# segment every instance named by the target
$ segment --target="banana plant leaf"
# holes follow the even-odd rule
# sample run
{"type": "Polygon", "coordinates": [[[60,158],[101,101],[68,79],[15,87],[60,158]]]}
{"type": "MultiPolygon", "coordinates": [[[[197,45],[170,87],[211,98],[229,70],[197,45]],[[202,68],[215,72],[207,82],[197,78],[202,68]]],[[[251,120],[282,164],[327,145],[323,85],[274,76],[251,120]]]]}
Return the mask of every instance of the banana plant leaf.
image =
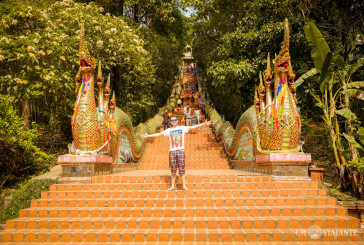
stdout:
{"type": "Polygon", "coordinates": [[[310,22],[305,25],[304,29],[306,38],[312,48],[311,55],[314,60],[314,63],[315,67],[319,73],[321,73],[323,65],[327,55],[330,51],[330,49],[325,39],[319,30],[313,22],[310,22]]]}
{"type": "Polygon", "coordinates": [[[346,119],[351,117],[356,118],[357,118],[355,114],[356,113],[353,113],[350,109],[346,108],[343,109],[334,111],[336,112],[335,113],[342,116],[346,118],[346,119]]]}
{"type": "Polygon", "coordinates": [[[358,82],[353,82],[349,83],[346,85],[348,89],[349,88],[364,88],[364,81],[356,81],[358,82]]]}
{"type": "Polygon", "coordinates": [[[364,145],[364,127],[360,127],[357,132],[359,137],[360,142],[364,145]]]}
{"type": "Polygon", "coordinates": [[[359,158],[361,159],[357,159],[359,160],[355,162],[353,161],[348,161],[347,164],[348,166],[355,167],[363,171],[364,171],[364,158],[359,158]]]}
{"type": "Polygon", "coordinates": [[[300,77],[296,80],[295,85],[297,87],[301,85],[305,80],[312,76],[316,75],[318,72],[316,68],[312,68],[312,69],[305,73],[300,77]]]}
{"type": "Polygon", "coordinates": [[[350,67],[348,73],[349,74],[351,75],[352,74],[358,69],[362,66],[364,65],[364,58],[360,58],[357,62],[350,67]]]}
{"type": "Polygon", "coordinates": [[[363,149],[363,147],[351,137],[345,133],[343,133],[344,136],[348,141],[350,143],[356,147],[362,149],[363,149]]]}
{"type": "MultiPolygon", "coordinates": [[[[331,64],[333,57],[333,53],[329,52],[328,52],[326,56],[323,64],[322,67],[320,75],[320,84],[325,83],[326,83],[326,79],[328,78],[331,65],[331,64]]],[[[321,89],[321,88],[326,86],[322,85],[320,87],[322,94],[323,93],[323,89],[321,89]]]]}

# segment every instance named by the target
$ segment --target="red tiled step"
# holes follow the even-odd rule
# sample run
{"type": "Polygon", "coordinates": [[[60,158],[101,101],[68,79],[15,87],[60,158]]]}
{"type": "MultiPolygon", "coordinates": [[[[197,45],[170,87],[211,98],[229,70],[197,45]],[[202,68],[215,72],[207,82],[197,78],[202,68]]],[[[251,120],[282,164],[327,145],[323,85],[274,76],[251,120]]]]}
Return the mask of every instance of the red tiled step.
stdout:
{"type": "MultiPolygon", "coordinates": [[[[316,244],[323,245],[343,245],[343,242],[337,241],[339,242],[333,241],[328,242],[322,241],[318,241],[308,241],[288,242],[284,242],[285,245],[318,245],[316,244]]],[[[106,242],[52,242],[52,245],[104,245],[106,242]]],[[[131,245],[129,244],[136,245],[157,245],[162,244],[158,241],[156,242],[132,242],[134,243],[128,242],[107,242],[108,245],[131,245]]],[[[277,245],[282,244],[282,242],[249,242],[249,245],[277,245]]],[[[184,242],[183,245],[206,245],[206,242],[184,242]]],[[[346,241],[344,245],[358,245],[358,244],[362,245],[362,241],[346,241]]],[[[209,242],[208,245],[226,245],[226,242],[209,242]]],[[[2,245],[23,245],[24,243],[13,242],[15,243],[2,243],[2,245]]],[[[180,245],[182,242],[168,242],[168,245],[180,245]]],[[[246,245],[246,242],[235,242],[234,245],[246,245]]],[[[26,245],[39,245],[40,243],[27,242],[26,245]]]]}
{"type": "Polygon", "coordinates": [[[19,211],[19,217],[164,217],[165,213],[172,213],[174,217],[222,217],[231,216],[246,217],[273,216],[277,217],[286,216],[331,216],[335,215],[342,216],[347,216],[347,210],[342,207],[328,205],[324,206],[303,206],[295,207],[289,206],[283,207],[269,206],[259,207],[255,206],[243,207],[191,207],[184,207],[181,203],[181,206],[173,207],[113,207],[86,207],[64,208],[54,207],[56,208],[32,208],[24,209],[19,211]]]}
{"type": "Polygon", "coordinates": [[[120,197],[102,198],[88,198],[60,200],[54,199],[40,199],[31,201],[31,207],[127,207],[175,207],[181,205],[199,207],[204,206],[208,207],[217,206],[228,206],[226,207],[235,206],[237,207],[242,206],[289,206],[322,205],[336,205],[336,198],[318,197],[305,198],[301,197],[291,198],[243,198],[239,197],[227,198],[223,197],[217,198],[212,197],[200,198],[187,198],[183,199],[179,198],[163,198],[159,197],[155,198],[149,198],[141,196],[137,197],[138,193],[135,193],[135,197],[132,196],[121,199],[120,197]]]}
{"type": "MultiPolygon", "coordinates": [[[[145,186],[142,190],[137,189],[131,190],[133,186],[119,187],[119,190],[107,191],[69,191],[47,192],[42,192],[42,198],[58,198],[62,199],[67,198],[110,198],[112,197],[117,198],[130,196],[133,197],[139,196],[156,197],[158,192],[159,197],[167,196],[172,197],[177,194],[167,190],[170,186],[166,184],[160,186],[156,185],[145,186]]],[[[198,188],[197,190],[185,192],[181,191],[176,192],[183,192],[183,194],[177,193],[180,197],[191,197],[195,193],[193,192],[200,193],[199,196],[202,197],[201,192],[204,192],[204,197],[235,197],[239,195],[242,197],[305,197],[326,196],[326,190],[322,189],[283,189],[261,190],[234,190],[228,189],[198,188]]],[[[177,184],[178,189],[182,189],[182,184],[177,184]]],[[[191,187],[188,183],[187,187],[191,187]]]]}
{"type": "MultiPolygon", "coordinates": [[[[190,170],[201,170],[205,169],[207,170],[214,169],[218,170],[219,169],[229,169],[229,167],[227,164],[222,166],[214,165],[206,165],[198,164],[200,165],[193,164],[195,165],[187,166],[186,167],[187,171],[190,170]]],[[[169,170],[168,164],[164,164],[166,165],[162,165],[143,167],[138,168],[141,170],[169,170]]]]}
{"type": "MultiPolygon", "coordinates": [[[[274,177],[268,176],[250,176],[230,175],[226,176],[226,175],[217,176],[219,175],[208,176],[200,175],[187,175],[186,177],[188,182],[272,182],[274,177]]],[[[145,183],[156,182],[158,183],[162,181],[165,182],[169,182],[170,176],[117,176],[119,175],[112,176],[98,176],[92,177],[92,183],[145,183]]]]}
{"type": "MultiPolygon", "coordinates": [[[[296,236],[296,229],[267,229],[263,230],[249,229],[172,229],[154,230],[138,229],[133,228],[131,229],[124,229],[106,230],[102,229],[96,230],[68,230],[66,229],[61,232],[57,230],[33,230],[29,229],[25,231],[21,230],[10,230],[0,233],[0,240],[7,242],[13,241],[16,242],[94,242],[150,242],[171,242],[175,241],[198,242],[251,242],[258,241],[262,242],[305,241],[312,240],[307,236],[296,236]]],[[[326,236],[321,238],[322,240],[345,241],[360,241],[363,237],[363,232],[355,234],[335,237],[333,236],[326,236]]]]}
{"type": "Polygon", "coordinates": [[[188,229],[217,228],[225,229],[229,228],[234,229],[306,229],[316,225],[322,228],[355,229],[359,229],[359,220],[352,217],[335,216],[317,217],[313,216],[285,217],[268,217],[264,219],[259,218],[237,217],[206,217],[202,218],[186,217],[175,217],[167,216],[161,217],[144,219],[143,217],[132,217],[128,218],[120,217],[111,217],[106,219],[98,217],[90,219],[80,218],[71,218],[67,219],[61,218],[54,218],[50,220],[47,218],[20,218],[13,220],[6,221],[6,229],[122,229],[126,228],[151,229],[181,228],[188,229]]]}
{"type": "MultiPolygon", "coordinates": [[[[228,191],[226,190],[237,191],[251,191],[262,192],[266,190],[269,191],[288,191],[297,190],[295,191],[304,190],[320,191],[323,193],[327,191],[324,189],[318,189],[318,184],[315,182],[290,182],[282,183],[278,182],[262,183],[252,183],[230,182],[211,183],[207,182],[192,182],[186,181],[188,186],[196,191],[201,190],[214,190],[218,191],[221,190],[228,191]]],[[[70,192],[75,191],[79,192],[86,191],[104,191],[111,190],[109,191],[119,190],[136,190],[140,191],[142,190],[159,189],[165,190],[169,188],[170,182],[161,183],[134,183],[102,184],[64,185],[54,185],[50,186],[50,191],[65,191],[70,192]]],[[[180,181],[177,181],[177,185],[180,185],[180,181]]]]}

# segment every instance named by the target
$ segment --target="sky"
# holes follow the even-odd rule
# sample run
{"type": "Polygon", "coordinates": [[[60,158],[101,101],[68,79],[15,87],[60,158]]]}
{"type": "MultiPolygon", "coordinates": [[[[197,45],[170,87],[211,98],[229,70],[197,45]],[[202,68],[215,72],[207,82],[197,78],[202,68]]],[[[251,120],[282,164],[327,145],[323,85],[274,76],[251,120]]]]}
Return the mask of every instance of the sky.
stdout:
{"type": "Polygon", "coordinates": [[[182,10],[182,14],[186,16],[187,17],[189,17],[195,13],[196,13],[196,10],[191,7],[188,7],[184,10],[182,10]]]}

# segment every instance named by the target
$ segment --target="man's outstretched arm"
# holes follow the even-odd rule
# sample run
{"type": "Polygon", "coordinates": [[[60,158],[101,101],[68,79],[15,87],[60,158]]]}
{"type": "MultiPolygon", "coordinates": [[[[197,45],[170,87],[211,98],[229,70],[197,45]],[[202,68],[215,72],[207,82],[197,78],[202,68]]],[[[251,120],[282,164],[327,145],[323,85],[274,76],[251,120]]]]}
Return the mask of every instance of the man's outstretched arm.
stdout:
{"type": "Polygon", "coordinates": [[[192,126],[186,126],[189,128],[196,128],[206,125],[210,126],[211,124],[212,126],[212,121],[207,121],[207,120],[203,123],[192,126]]]}
{"type": "Polygon", "coordinates": [[[141,137],[144,138],[153,137],[157,137],[163,134],[161,133],[157,133],[148,135],[147,132],[146,134],[142,134],[141,137]]]}

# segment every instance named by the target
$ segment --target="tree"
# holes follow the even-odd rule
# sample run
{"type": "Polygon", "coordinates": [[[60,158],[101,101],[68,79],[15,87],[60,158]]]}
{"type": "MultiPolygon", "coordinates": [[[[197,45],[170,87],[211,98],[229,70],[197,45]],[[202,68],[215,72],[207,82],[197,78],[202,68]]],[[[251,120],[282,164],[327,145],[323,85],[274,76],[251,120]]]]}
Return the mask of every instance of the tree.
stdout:
{"type": "MultiPolygon", "coordinates": [[[[316,106],[320,107],[323,112],[323,118],[329,131],[333,152],[335,156],[337,169],[340,175],[344,189],[348,190],[348,185],[352,185],[352,190],[355,195],[364,197],[364,193],[360,191],[363,187],[363,181],[359,182],[363,177],[364,172],[362,172],[364,165],[360,164],[357,148],[363,149],[355,140],[352,124],[352,120],[357,119],[356,115],[350,109],[350,96],[356,95],[359,90],[353,87],[364,87],[364,83],[360,82],[352,82],[351,77],[364,63],[363,57],[351,65],[348,60],[346,63],[341,55],[332,53],[329,47],[321,33],[313,22],[308,22],[305,27],[306,38],[312,47],[311,55],[314,61],[315,68],[320,73],[319,84],[321,96],[316,95],[315,92],[310,92],[317,102],[316,106]],[[341,142],[342,135],[347,139],[350,148],[352,165],[349,165],[344,153],[344,148],[341,142]],[[342,130],[338,119],[338,115],[345,118],[345,134],[342,130]],[[344,100],[343,109],[337,110],[339,97],[343,96],[344,100]],[[345,175],[345,171],[358,173],[351,175],[352,179],[345,175]],[[356,170],[350,169],[353,164],[356,170]]],[[[353,42],[351,50],[355,48],[356,42],[353,42]]]]}
{"type": "MultiPolygon", "coordinates": [[[[220,89],[219,84],[228,84],[230,90],[229,96],[238,96],[244,106],[232,112],[229,108],[231,103],[224,103],[218,111],[234,124],[237,122],[234,118],[252,104],[254,87],[258,84],[258,72],[264,69],[266,56],[268,52],[272,54],[278,52],[283,39],[282,22],[285,17],[289,19],[291,36],[290,49],[294,71],[298,77],[305,73],[313,67],[303,30],[304,24],[308,18],[314,20],[323,30],[329,45],[338,48],[345,44],[345,50],[349,49],[355,33],[359,32],[363,33],[363,18],[364,4],[360,1],[355,0],[347,1],[309,1],[287,0],[272,1],[218,0],[200,0],[196,1],[184,0],[183,3],[196,9],[196,15],[191,17],[194,24],[194,30],[193,55],[197,61],[203,79],[207,81],[207,85],[213,101],[217,104],[215,100],[224,101],[218,98],[220,89]],[[231,76],[233,72],[237,76],[231,76]],[[237,69],[238,64],[242,65],[237,69]]],[[[305,93],[297,93],[298,101],[302,114],[316,115],[317,109],[313,109],[312,102],[305,93]]],[[[310,89],[311,83],[303,84],[304,90],[310,89]]],[[[358,53],[363,53],[362,47],[358,53]]]]}
{"type": "Polygon", "coordinates": [[[102,14],[102,8],[94,4],[87,5],[67,0],[54,3],[45,10],[37,7],[27,6],[18,6],[10,13],[2,17],[3,24],[0,28],[2,33],[0,45],[0,69],[1,93],[10,95],[15,98],[14,103],[20,112],[29,104],[31,119],[48,124],[53,133],[63,129],[63,133],[70,132],[69,120],[72,113],[75,99],[75,88],[74,77],[78,71],[79,23],[85,22],[87,40],[92,56],[103,63],[104,74],[113,73],[111,77],[112,87],[117,93],[117,104],[133,118],[135,123],[145,120],[149,117],[149,112],[154,103],[154,99],[150,93],[151,87],[155,80],[154,69],[147,51],[143,48],[144,42],[139,36],[137,32],[122,19],[106,14],[102,14]]]}

